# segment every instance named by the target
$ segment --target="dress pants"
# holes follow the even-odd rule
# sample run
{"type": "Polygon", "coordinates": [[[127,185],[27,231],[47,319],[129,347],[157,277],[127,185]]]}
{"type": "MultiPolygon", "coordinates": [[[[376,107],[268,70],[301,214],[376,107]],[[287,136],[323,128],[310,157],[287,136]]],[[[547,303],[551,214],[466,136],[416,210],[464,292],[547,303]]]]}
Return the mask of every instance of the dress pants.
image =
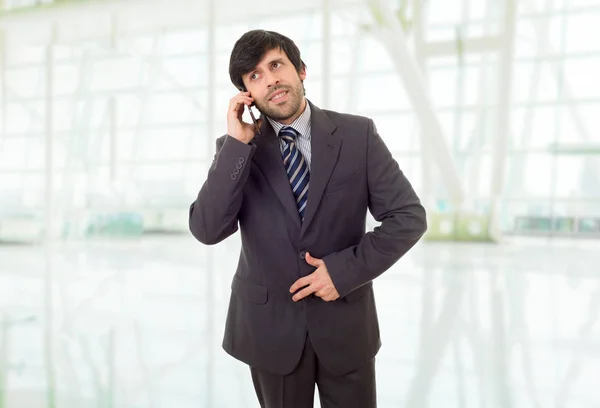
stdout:
{"type": "Polygon", "coordinates": [[[292,373],[284,376],[272,374],[252,367],[250,369],[254,386],[261,408],[313,408],[315,384],[318,388],[321,408],[376,408],[375,359],[370,360],[366,365],[348,373],[338,376],[331,374],[320,364],[311,344],[310,339],[307,337],[303,354],[298,365],[292,373]]]}

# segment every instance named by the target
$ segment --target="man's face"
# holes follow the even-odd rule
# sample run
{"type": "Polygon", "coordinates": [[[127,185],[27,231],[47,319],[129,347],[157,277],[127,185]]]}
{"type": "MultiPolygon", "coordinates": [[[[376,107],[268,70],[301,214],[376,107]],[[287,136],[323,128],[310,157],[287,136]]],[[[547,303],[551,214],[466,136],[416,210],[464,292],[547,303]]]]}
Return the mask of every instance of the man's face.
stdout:
{"type": "Polygon", "coordinates": [[[304,107],[304,90],[302,82],[306,77],[305,68],[299,73],[283,51],[277,48],[267,52],[254,70],[243,76],[243,81],[254,100],[256,107],[265,115],[283,123],[289,124],[299,116],[304,107]]]}

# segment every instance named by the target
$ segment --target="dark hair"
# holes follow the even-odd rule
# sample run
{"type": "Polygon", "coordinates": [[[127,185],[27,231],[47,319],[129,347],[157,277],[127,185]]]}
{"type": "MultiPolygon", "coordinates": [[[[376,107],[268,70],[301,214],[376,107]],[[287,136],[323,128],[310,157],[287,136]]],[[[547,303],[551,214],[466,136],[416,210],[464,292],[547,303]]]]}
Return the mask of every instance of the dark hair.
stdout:
{"type": "Polygon", "coordinates": [[[246,89],[242,79],[242,76],[253,70],[267,52],[273,49],[279,48],[285,53],[296,69],[299,72],[306,67],[300,56],[300,52],[298,48],[292,40],[285,36],[276,32],[261,30],[251,30],[240,37],[235,44],[231,53],[229,67],[229,72],[232,83],[239,89],[246,89]]]}

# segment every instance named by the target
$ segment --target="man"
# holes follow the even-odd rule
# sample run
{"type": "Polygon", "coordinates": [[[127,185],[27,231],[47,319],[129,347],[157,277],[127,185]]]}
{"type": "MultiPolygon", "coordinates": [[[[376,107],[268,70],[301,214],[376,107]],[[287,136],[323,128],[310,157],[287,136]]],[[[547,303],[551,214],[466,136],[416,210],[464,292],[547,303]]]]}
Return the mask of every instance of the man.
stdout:
{"type": "Polygon", "coordinates": [[[227,134],[217,140],[217,151],[207,178],[190,210],[190,230],[199,241],[208,245],[219,243],[240,229],[242,248],[233,282],[223,344],[228,353],[249,365],[258,399],[262,408],[312,408],[316,383],[322,408],[376,408],[375,373],[375,356],[381,345],[372,281],[389,268],[415,244],[426,230],[425,211],[413,189],[368,118],[319,109],[304,97],[305,65],[295,44],[288,38],[275,32],[254,30],[242,35],[232,50],[229,69],[231,81],[241,91],[230,100],[227,116],[227,134]],[[243,108],[254,104],[262,114],[256,125],[242,121],[243,108]],[[367,208],[381,225],[365,234],[367,208]]]}

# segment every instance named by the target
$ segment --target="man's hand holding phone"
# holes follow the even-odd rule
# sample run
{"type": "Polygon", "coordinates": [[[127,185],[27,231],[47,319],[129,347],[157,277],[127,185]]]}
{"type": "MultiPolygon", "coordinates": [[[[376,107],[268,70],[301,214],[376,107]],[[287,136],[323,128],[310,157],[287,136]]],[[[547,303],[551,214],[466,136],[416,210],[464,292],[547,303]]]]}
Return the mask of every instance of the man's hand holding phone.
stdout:
{"type": "Polygon", "coordinates": [[[250,96],[250,92],[243,92],[243,91],[231,99],[227,116],[227,134],[244,143],[248,144],[253,139],[261,124],[263,119],[261,118],[256,122],[251,124],[246,123],[241,119],[244,111],[244,106],[248,106],[248,110],[254,102],[253,98],[250,96]]]}

